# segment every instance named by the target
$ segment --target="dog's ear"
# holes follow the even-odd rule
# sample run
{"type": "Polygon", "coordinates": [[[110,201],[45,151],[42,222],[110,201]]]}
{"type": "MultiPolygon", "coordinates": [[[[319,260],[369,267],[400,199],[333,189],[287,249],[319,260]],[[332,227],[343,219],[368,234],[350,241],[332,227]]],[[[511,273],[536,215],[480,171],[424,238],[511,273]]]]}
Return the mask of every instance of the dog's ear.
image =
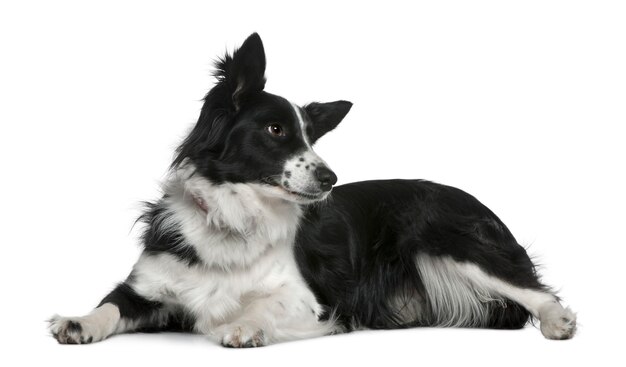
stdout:
{"type": "Polygon", "coordinates": [[[307,105],[304,108],[313,126],[313,133],[310,137],[312,144],[325,134],[335,128],[340,123],[350,110],[352,106],[352,102],[340,100],[335,102],[321,103],[314,102],[307,105]]]}
{"type": "Polygon", "coordinates": [[[232,56],[227,55],[216,63],[217,70],[215,74],[220,84],[225,86],[234,110],[238,111],[248,97],[256,93],[263,91],[265,84],[265,75],[266,61],[264,49],[262,41],[260,37],[257,33],[252,33],[244,42],[239,49],[235,50],[232,56]]]}

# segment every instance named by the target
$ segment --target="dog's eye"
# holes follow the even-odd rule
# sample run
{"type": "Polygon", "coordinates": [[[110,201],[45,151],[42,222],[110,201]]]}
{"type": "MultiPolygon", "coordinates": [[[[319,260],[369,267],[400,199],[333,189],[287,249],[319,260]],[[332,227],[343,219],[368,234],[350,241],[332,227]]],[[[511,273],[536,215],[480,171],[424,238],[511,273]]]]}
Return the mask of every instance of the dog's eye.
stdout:
{"type": "Polygon", "coordinates": [[[284,136],[285,134],[283,129],[281,125],[274,123],[272,123],[266,127],[266,130],[271,134],[275,136],[284,136]]]}

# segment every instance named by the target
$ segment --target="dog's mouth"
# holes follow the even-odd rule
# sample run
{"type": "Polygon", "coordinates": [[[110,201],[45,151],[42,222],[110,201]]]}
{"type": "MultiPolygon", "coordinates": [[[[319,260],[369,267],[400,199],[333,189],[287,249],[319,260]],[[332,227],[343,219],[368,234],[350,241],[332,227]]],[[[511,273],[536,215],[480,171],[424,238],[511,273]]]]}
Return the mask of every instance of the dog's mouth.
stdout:
{"type": "Polygon", "coordinates": [[[319,200],[323,198],[327,192],[312,193],[308,193],[293,191],[285,188],[281,186],[284,190],[290,194],[304,198],[310,200],[319,200]]]}
{"type": "Polygon", "coordinates": [[[329,191],[309,192],[296,191],[291,188],[287,187],[283,185],[279,182],[271,178],[265,178],[261,180],[264,183],[277,188],[288,194],[290,197],[294,197],[298,200],[312,201],[316,201],[324,199],[328,195],[329,191]]]}

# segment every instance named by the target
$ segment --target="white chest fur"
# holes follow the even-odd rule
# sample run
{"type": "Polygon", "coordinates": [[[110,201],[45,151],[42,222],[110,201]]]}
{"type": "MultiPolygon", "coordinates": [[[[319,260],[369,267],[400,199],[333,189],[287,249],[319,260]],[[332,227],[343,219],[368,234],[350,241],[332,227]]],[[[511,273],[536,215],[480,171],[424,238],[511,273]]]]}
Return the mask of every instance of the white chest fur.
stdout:
{"type": "Polygon", "coordinates": [[[287,201],[262,195],[264,189],[254,184],[231,184],[213,185],[204,178],[191,174],[189,169],[178,172],[165,188],[166,196],[163,204],[172,214],[165,225],[174,226],[184,237],[186,246],[192,246],[202,263],[190,266],[169,253],[142,255],[135,267],[133,285],[137,292],[153,300],[181,307],[196,318],[196,331],[210,334],[221,325],[235,323],[244,318],[247,325],[254,324],[270,337],[281,339],[280,335],[291,338],[305,332],[302,337],[328,332],[329,324],[316,321],[322,309],[300,275],[293,253],[293,245],[301,212],[299,205],[287,201]],[[203,210],[195,203],[194,198],[201,198],[207,205],[203,210]],[[267,329],[279,327],[273,332],[267,329]]]}
{"type": "Polygon", "coordinates": [[[190,167],[179,171],[175,180],[171,181],[166,189],[168,196],[165,203],[172,210],[174,220],[179,224],[187,242],[194,247],[205,264],[211,266],[222,267],[226,270],[236,267],[250,266],[265,252],[274,247],[292,246],[301,214],[301,209],[297,204],[280,199],[265,196],[263,186],[256,184],[227,184],[214,185],[199,175],[193,175],[190,167]],[[206,213],[195,203],[194,198],[202,199],[206,205],[206,213]]]}

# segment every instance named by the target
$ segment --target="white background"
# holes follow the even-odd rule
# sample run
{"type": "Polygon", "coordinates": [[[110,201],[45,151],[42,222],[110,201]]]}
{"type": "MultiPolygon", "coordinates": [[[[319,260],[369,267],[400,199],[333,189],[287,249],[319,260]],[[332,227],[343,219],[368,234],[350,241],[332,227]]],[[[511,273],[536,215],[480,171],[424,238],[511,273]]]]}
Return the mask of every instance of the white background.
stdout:
{"type": "Polygon", "coordinates": [[[304,5],[294,2],[66,2],[3,1],[0,6],[0,73],[1,245],[2,319],[0,363],[4,365],[127,365],[126,360],[154,365],[287,364],[291,366],[348,363],[352,365],[536,365],[584,363],[611,365],[623,364],[623,282],[625,181],[626,15],[623,1],[458,1],[347,3],[315,1],[304,5]],[[87,313],[130,269],[139,252],[136,229],[130,231],[141,201],[155,199],[175,147],[198,116],[201,98],[212,85],[211,60],[241,43],[252,31],[258,31],[266,44],[268,90],[298,103],[347,99],[355,105],[340,127],[320,141],[317,150],[338,174],[341,183],[374,178],[425,178],[459,187],[473,194],[497,213],[543,266],[544,281],[560,289],[564,301],[579,313],[580,333],[568,342],[547,341],[533,326],[521,331],[438,329],[362,332],[249,350],[226,350],[197,335],[141,334],[118,336],[90,346],[59,346],[46,332],[44,320],[54,313],[70,315],[87,313]]]}

